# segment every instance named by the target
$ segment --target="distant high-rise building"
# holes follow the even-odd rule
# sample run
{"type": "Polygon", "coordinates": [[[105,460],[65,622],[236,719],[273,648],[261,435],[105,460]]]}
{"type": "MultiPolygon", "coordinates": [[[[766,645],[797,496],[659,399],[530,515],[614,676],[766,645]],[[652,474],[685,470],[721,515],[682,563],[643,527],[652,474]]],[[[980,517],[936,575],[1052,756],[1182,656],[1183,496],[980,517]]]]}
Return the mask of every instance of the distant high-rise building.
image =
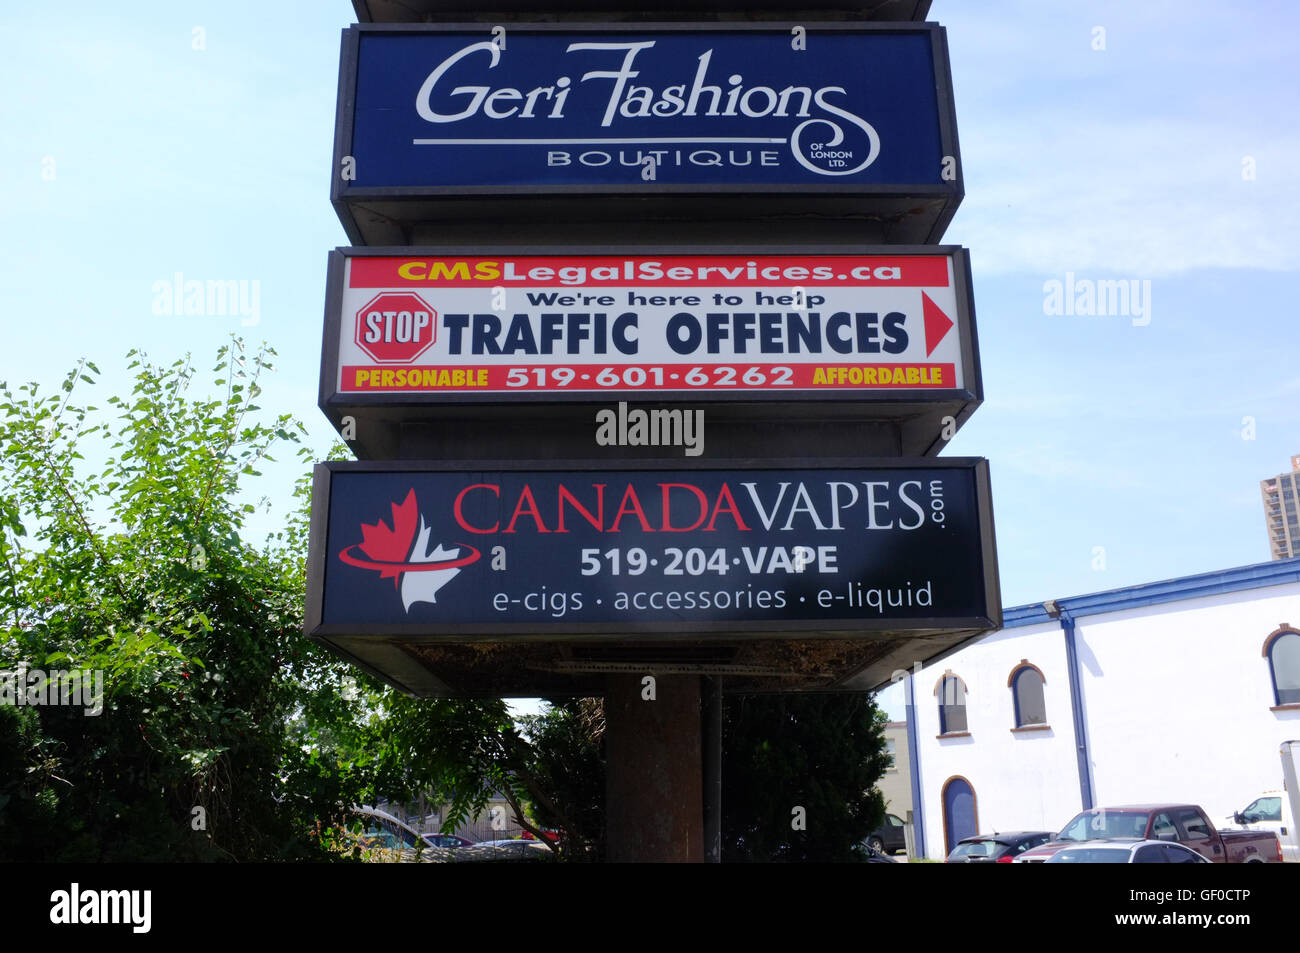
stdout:
{"type": "Polygon", "coordinates": [[[1300,454],[1291,457],[1292,471],[1261,481],[1261,490],[1264,506],[1271,555],[1272,559],[1282,559],[1300,555],[1300,454]]]}

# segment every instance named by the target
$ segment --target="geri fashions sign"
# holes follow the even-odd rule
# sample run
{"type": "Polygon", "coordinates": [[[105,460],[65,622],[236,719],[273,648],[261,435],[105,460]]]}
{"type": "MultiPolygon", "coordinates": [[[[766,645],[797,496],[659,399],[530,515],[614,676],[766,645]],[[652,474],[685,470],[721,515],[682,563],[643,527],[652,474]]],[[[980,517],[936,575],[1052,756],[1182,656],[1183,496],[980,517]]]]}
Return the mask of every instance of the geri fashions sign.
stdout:
{"type": "Polygon", "coordinates": [[[431,471],[401,464],[330,463],[317,466],[307,632],[316,635],[612,632],[817,631],[907,630],[996,624],[1000,615],[986,462],[959,458],[790,469],[431,471]]]}
{"type": "Polygon", "coordinates": [[[978,388],[966,254],[957,247],[880,247],[871,254],[787,254],[597,255],[576,253],[449,255],[437,249],[338,250],[331,255],[323,391],[371,401],[394,395],[426,395],[429,400],[562,398],[566,395],[689,395],[707,400],[733,397],[851,399],[971,396],[978,388]]]}
{"type": "Polygon", "coordinates": [[[695,23],[639,29],[623,26],[513,25],[491,34],[483,25],[353,27],[345,31],[335,161],[341,180],[336,194],[385,189],[419,195],[451,187],[704,186],[870,185],[959,190],[960,182],[944,33],[934,24],[839,24],[823,27],[695,23]]]}

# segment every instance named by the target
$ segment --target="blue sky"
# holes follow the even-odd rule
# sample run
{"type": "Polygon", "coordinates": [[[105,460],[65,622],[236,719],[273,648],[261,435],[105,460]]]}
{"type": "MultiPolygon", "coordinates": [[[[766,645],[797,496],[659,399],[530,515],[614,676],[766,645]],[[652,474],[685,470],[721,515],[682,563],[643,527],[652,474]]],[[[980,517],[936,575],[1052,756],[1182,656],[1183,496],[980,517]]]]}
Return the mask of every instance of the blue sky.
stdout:
{"type": "MultiPolygon", "coordinates": [[[[951,444],[951,454],[987,456],[991,463],[1004,602],[1011,605],[1267,560],[1258,481],[1286,469],[1300,446],[1300,347],[1294,304],[1300,260],[1288,221],[1300,208],[1295,117],[1300,85],[1293,38],[1300,33],[1300,8],[1291,3],[1127,2],[935,0],[930,17],[947,26],[967,196],[944,240],[971,249],[986,402],[951,444]],[[1150,319],[1045,314],[1044,284],[1067,276],[1150,282],[1150,319]]],[[[303,418],[321,454],[334,435],[315,405],[327,250],[347,242],[328,201],[340,30],[353,20],[347,0],[173,3],[10,5],[0,15],[7,46],[0,72],[7,94],[0,102],[0,186],[6,226],[0,234],[1,379],[56,382],[79,355],[99,363],[104,393],[124,388],[126,350],[138,346],[167,362],[189,350],[204,362],[232,331],[272,345],[281,355],[262,405],[303,418]],[[155,315],[153,285],[179,273],[188,278],[258,281],[260,321],[246,327],[239,317],[155,315]]],[[[286,499],[294,472],[271,469],[259,492],[286,499]]]]}

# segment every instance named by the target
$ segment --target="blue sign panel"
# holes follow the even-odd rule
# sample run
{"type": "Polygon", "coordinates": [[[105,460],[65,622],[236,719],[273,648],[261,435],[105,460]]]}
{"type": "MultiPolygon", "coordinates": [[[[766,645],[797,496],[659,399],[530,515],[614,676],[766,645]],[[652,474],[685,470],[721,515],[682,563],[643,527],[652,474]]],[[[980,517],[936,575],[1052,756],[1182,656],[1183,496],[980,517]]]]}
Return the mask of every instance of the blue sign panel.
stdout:
{"type": "Polygon", "coordinates": [[[337,167],[344,170],[336,196],[387,188],[411,195],[445,189],[615,187],[630,189],[818,186],[929,189],[961,194],[943,31],[934,24],[799,27],[693,24],[677,28],[512,26],[494,38],[484,27],[351,28],[345,39],[337,167]]]}
{"type": "Polygon", "coordinates": [[[331,464],[321,467],[328,484],[319,498],[312,578],[320,631],[394,633],[644,631],[921,629],[994,624],[999,615],[986,465],[982,460],[901,460],[865,467],[655,470],[576,470],[435,472],[399,465],[331,464]]]}

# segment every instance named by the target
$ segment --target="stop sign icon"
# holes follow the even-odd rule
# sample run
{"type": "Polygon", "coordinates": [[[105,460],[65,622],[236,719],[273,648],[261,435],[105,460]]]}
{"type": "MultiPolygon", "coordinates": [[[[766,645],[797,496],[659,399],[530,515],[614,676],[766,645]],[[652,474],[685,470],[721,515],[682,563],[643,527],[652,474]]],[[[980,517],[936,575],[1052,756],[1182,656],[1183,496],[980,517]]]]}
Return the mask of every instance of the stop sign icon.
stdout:
{"type": "Polygon", "coordinates": [[[437,313],[416,294],[392,292],[380,294],[356,313],[356,344],[376,362],[383,364],[402,364],[412,362],[435,342],[437,313]]]}

